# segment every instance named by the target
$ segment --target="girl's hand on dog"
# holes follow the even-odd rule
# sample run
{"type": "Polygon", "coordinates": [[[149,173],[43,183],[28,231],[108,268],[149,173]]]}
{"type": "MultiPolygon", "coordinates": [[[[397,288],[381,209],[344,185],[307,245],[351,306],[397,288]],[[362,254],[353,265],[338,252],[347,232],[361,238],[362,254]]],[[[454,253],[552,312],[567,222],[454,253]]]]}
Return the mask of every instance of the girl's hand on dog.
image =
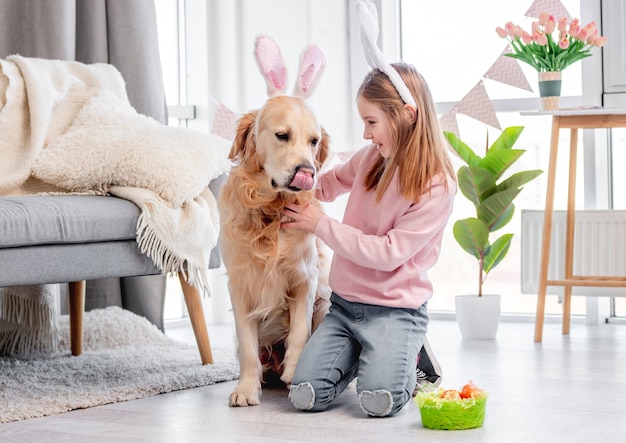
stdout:
{"type": "Polygon", "coordinates": [[[300,229],[310,233],[314,233],[315,227],[325,212],[313,205],[309,204],[303,205],[291,204],[286,206],[283,211],[283,215],[292,220],[281,223],[281,228],[294,229],[300,229]]]}

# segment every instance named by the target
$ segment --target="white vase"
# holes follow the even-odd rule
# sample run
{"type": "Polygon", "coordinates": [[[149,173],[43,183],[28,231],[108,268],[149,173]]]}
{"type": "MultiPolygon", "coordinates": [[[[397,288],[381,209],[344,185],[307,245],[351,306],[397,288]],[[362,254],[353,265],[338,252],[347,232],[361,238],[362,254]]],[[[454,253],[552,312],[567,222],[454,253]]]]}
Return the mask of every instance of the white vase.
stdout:
{"type": "Polygon", "coordinates": [[[461,334],[464,339],[473,340],[484,340],[495,339],[500,322],[501,310],[501,295],[484,295],[480,297],[477,295],[459,295],[455,297],[456,317],[461,334]]]}

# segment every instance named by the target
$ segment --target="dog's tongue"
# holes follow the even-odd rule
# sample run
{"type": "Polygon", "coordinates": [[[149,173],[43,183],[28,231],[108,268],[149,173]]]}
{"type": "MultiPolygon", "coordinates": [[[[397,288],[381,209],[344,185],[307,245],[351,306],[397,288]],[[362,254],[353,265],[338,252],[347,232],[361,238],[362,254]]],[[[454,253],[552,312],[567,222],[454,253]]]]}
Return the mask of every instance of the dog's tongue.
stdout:
{"type": "Polygon", "coordinates": [[[313,175],[310,171],[300,170],[295,175],[290,185],[292,187],[303,190],[311,190],[314,185],[313,175]]]}

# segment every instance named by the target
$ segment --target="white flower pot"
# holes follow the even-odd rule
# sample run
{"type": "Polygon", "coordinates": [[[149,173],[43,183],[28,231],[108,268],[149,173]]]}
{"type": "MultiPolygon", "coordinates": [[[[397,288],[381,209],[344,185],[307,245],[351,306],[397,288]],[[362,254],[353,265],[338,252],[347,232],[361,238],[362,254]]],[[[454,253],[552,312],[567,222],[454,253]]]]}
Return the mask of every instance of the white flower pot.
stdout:
{"type": "Polygon", "coordinates": [[[462,337],[469,340],[484,340],[495,339],[500,322],[501,308],[501,295],[483,295],[481,298],[476,295],[459,295],[455,297],[456,317],[462,337]]]}

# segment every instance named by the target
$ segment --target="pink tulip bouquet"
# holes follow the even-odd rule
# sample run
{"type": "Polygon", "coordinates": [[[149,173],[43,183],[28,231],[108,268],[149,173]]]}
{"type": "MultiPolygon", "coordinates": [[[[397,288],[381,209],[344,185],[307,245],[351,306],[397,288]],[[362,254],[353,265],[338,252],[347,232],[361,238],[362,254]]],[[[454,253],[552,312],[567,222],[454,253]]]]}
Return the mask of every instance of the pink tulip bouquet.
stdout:
{"type": "Polygon", "coordinates": [[[594,21],[581,28],[580,19],[573,19],[570,23],[565,16],[557,21],[554,16],[542,13],[538,21],[533,22],[531,34],[509,21],[503,28],[497,26],[496,31],[501,38],[505,38],[509,41],[514,52],[505,55],[518,59],[532,66],[537,72],[560,71],[579,60],[591,56],[591,47],[601,47],[608,41],[607,37],[600,36],[594,21]]]}

